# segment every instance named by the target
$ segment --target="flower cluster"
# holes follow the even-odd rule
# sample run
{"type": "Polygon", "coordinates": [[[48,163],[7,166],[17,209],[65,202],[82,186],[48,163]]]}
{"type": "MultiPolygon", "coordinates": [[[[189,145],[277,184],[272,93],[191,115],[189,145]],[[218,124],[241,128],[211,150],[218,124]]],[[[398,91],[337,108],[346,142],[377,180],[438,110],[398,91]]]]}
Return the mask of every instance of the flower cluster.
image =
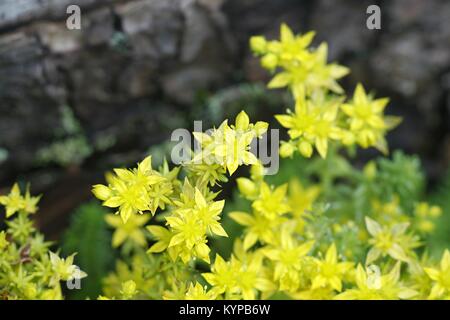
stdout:
{"type": "Polygon", "coordinates": [[[32,197],[28,188],[25,195],[21,195],[21,192],[18,184],[16,183],[12,188],[8,196],[0,196],[0,204],[4,206],[6,210],[6,219],[18,212],[24,212],[28,214],[34,214],[37,210],[37,203],[39,202],[40,196],[36,197],[32,197]]]}
{"type": "Polygon", "coordinates": [[[250,123],[248,115],[242,111],[236,118],[234,125],[230,125],[225,121],[210,134],[194,132],[195,137],[201,145],[201,151],[196,153],[192,161],[184,165],[187,175],[184,180],[177,178],[181,167],[169,170],[167,163],[158,170],[152,168],[151,157],[148,157],[133,169],[115,169],[113,174],[107,174],[108,185],[94,185],[93,190],[94,195],[103,201],[104,206],[118,208],[117,214],[122,218],[123,223],[113,215],[107,216],[107,222],[116,229],[113,238],[113,246],[117,247],[129,243],[141,248],[147,246],[147,238],[144,232],[144,226],[150,218],[145,212],[155,213],[159,208],[164,215],[165,226],[159,225],[150,225],[145,229],[156,242],[149,248],[148,253],[167,252],[173,262],[180,258],[185,264],[197,257],[209,263],[210,248],[208,244],[208,236],[228,237],[220,222],[220,218],[224,205],[224,200],[215,201],[217,194],[209,188],[224,180],[225,169],[231,176],[240,165],[254,164],[258,159],[248,150],[251,142],[262,135],[267,130],[268,124],[263,122],[250,123]]]}
{"type": "MultiPolygon", "coordinates": [[[[265,68],[277,73],[269,84],[270,88],[288,87],[295,101],[295,110],[275,117],[288,130],[289,140],[281,143],[280,154],[291,158],[297,150],[304,158],[284,159],[282,166],[291,166],[284,176],[268,177],[262,164],[251,151],[251,144],[268,130],[266,122],[252,123],[244,111],[238,114],[233,125],[226,120],[208,133],[193,132],[202,150],[194,150],[192,160],[171,168],[166,161],[157,169],[152,168],[152,158],[148,157],[131,169],[118,168],[106,175],[106,183],[93,186],[92,193],[113,211],[104,218],[113,229],[112,246],[121,250],[114,270],[103,279],[103,293],[98,299],[429,299],[450,299],[450,251],[436,252],[428,240],[442,212],[440,207],[425,202],[421,197],[421,178],[416,160],[400,154],[370,162],[361,170],[354,168],[338,148],[362,146],[388,151],[385,136],[400,120],[383,114],[388,99],[375,99],[358,84],[351,99],[347,99],[337,81],[349,72],[347,68],[327,62],[327,45],[322,43],[317,49],[310,48],[314,33],[296,37],[286,25],[281,25],[281,40],[269,41],[259,36],[251,38],[251,46],[265,68]],[[240,166],[249,166],[250,175],[236,178],[237,190],[231,203],[220,198],[222,187],[240,166]],[[312,157],[315,148],[321,157],[312,157]]],[[[35,212],[39,198],[23,195],[16,184],[9,195],[0,197],[0,204],[5,205],[7,218],[17,213],[14,220],[7,221],[8,229],[0,232],[0,289],[0,294],[12,299],[38,299],[61,298],[60,282],[74,277],[73,254],[65,259],[48,250],[50,245],[35,230],[27,215],[35,212]]]]}
{"type": "MultiPolygon", "coordinates": [[[[242,235],[234,239],[234,248],[229,259],[225,259],[220,253],[211,258],[208,236],[228,236],[219,219],[224,207],[224,200],[215,201],[216,194],[205,188],[208,184],[203,182],[203,189],[191,185],[195,181],[204,181],[196,176],[187,176],[183,183],[174,183],[174,195],[170,198],[172,203],[166,210],[162,218],[166,226],[151,224],[144,227],[150,216],[136,214],[124,224],[119,217],[107,216],[107,221],[117,229],[112,242],[117,245],[116,237],[125,237],[135,244],[136,253],[129,266],[121,262],[115,274],[109,275],[103,298],[121,298],[121,287],[125,281],[132,280],[139,298],[190,299],[243,299],[270,298],[281,293],[290,298],[299,299],[409,299],[448,298],[447,270],[448,251],[445,252],[439,266],[432,263],[417,250],[422,244],[420,223],[413,223],[418,215],[422,217],[437,216],[440,211],[439,207],[417,202],[415,212],[406,213],[396,197],[389,201],[373,198],[367,199],[368,209],[361,223],[344,209],[344,216],[331,217],[330,209],[322,205],[327,199],[325,190],[319,184],[303,184],[295,178],[287,184],[275,186],[266,181],[263,168],[259,162],[251,166],[251,178],[241,177],[237,179],[238,191],[249,204],[250,211],[230,211],[227,216],[242,226],[242,235]],[[197,257],[211,266],[209,272],[200,272],[192,268],[197,257]],[[146,252],[139,249],[147,241],[142,241],[146,229],[155,241],[146,252]],[[349,234],[354,234],[363,250],[359,253],[351,238],[346,238],[349,234]],[[323,226],[324,222],[328,235],[323,235],[323,226]]],[[[369,168],[364,168],[357,179],[365,178],[369,181],[373,181],[369,168]]]]}
{"type": "Polygon", "coordinates": [[[348,146],[356,144],[364,148],[374,147],[387,154],[387,145],[384,137],[387,131],[395,127],[401,120],[396,117],[382,115],[388,102],[388,98],[374,99],[366,93],[362,85],[358,84],[351,100],[346,102],[346,95],[336,81],[348,73],[348,69],[336,64],[327,64],[327,44],[321,44],[316,50],[309,47],[314,35],[312,31],[302,36],[294,36],[291,30],[283,23],[280,33],[280,40],[268,41],[259,35],[250,39],[252,49],[261,59],[262,66],[277,73],[269,84],[268,88],[278,88],[289,86],[295,100],[295,110],[275,117],[282,126],[288,129],[289,141],[283,143],[280,152],[283,157],[289,157],[297,150],[305,157],[312,157],[314,146],[321,157],[326,158],[330,141],[348,146]]]}
{"type": "MultiPolygon", "coordinates": [[[[397,201],[381,205],[378,200],[367,214],[373,217],[366,216],[365,223],[357,224],[354,217],[341,217],[339,224],[331,227],[329,237],[331,240],[328,248],[317,242],[321,233],[317,229],[321,219],[317,204],[324,200],[319,187],[314,184],[304,189],[296,179],[288,185],[269,187],[267,183],[259,179],[238,178],[238,186],[241,194],[251,202],[252,213],[237,211],[228,213],[230,217],[243,227],[243,249],[249,256],[259,254],[263,255],[262,266],[266,282],[271,284],[272,291],[260,290],[261,297],[266,297],[281,291],[293,298],[304,299],[397,299],[438,297],[430,290],[436,290],[430,280],[426,289],[419,287],[423,291],[418,291],[419,284],[414,283],[418,267],[425,274],[422,263],[415,249],[423,245],[418,236],[419,228],[409,225],[408,221],[413,221],[413,214],[405,214],[397,201]],[[348,254],[339,254],[338,248],[346,248],[348,240],[339,238],[344,227],[352,224],[360,242],[365,248],[365,255],[358,255],[356,251],[348,254]],[[298,194],[299,188],[304,192],[298,194]]],[[[430,205],[421,203],[416,206],[424,211],[429,211],[430,205]]],[[[216,290],[216,282],[205,279],[213,286],[211,290],[216,290]]],[[[449,292],[439,289],[440,297],[444,297],[449,292]]],[[[435,286],[440,286],[438,276],[434,276],[435,286]]],[[[433,211],[438,212],[438,207],[432,205],[433,211]]]]}
{"type": "Polygon", "coordinates": [[[309,32],[302,36],[296,36],[286,24],[282,24],[280,30],[280,41],[267,41],[263,36],[257,36],[250,38],[250,44],[252,49],[257,55],[261,56],[261,62],[263,67],[274,72],[278,67],[283,70],[275,76],[268,85],[269,88],[281,88],[289,85],[294,91],[301,90],[310,94],[319,89],[326,89],[338,93],[342,93],[342,88],[338,85],[337,80],[349,73],[348,68],[335,64],[327,64],[328,47],[326,43],[322,43],[317,49],[311,50],[309,47],[314,37],[315,32],[309,32]]]}
{"type": "MultiPolygon", "coordinates": [[[[440,208],[405,196],[413,187],[415,181],[402,181],[391,186],[388,193],[380,191],[384,180],[378,179],[394,167],[387,159],[380,166],[371,161],[361,170],[354,169],[336,150],[340,146],[375,147],[386,153],[385,133],[400,122],[397,118],[383,115],[388,99],[373,99],[359,83],[351,99],[347,100],[337,80],[348,73],[347,68],[334,64],[327,64],[327,48],[325,43],[315,49],[310,48],[313,32],[296,37],[286,25],[282,25],[280,41],[269,41],[259,36],[251,38],[251,46],[265,68],[277,73],[269,84],[269,88],[289,87],[295,101],[295,110],[275,117],[287,129],[290,139],[280,145],[280,155],[291,157],[297,149],[305,158],[311,158],[315,147],[321,157],[310,159],[308,165],[294,170],[303,171],[303,179],[293,178],[278,185],[270,182],[261,163],[250,151],[251,142],[267,130],[267,124],[262,122],[251,123],[246,112],[239,113],[233,125],[229,125],[227,119],[209,133],[193,132],[202,150],[193,152],[193,160],[170,170],[166,162],[159,170],[153,170],[148,157],[133,170],[115,169],[115,175],[108,176],[109,186],[95,185],[93,192],[108,207],[118,207],[123,220],[111,214],[107,218],[108,223],[116,229],[112,245],[131,249],[131,259],[118,262],[116,271],[106,278],[105,293],[101,298],[202,299],[269,299],[275,297],[298,299],[431,299],[450,298],[449,273],[449,252],[445,251],[439,265],[421,251],[441,212],[440,208]],[[250,165],[250,177],[236,178],[241,206],[228,211],[223,200],[216,200],[221,186],[242,165],[250,165]],[[213,245],[228,237],[234,248],[222,255],[223,248],[214,252],[213,245]],[[124,295],[126,281],[132,281],[132,293],[124,295]],[[146,211],[156,214],[153,224],[146,211]]],[[[407,161],[396,155],[394,161],[407,161]]]]}
{"type": "MultiPolygon", "coordinates": [[[[178,177],[182,167],[176,167],[170,170],[167,163],[157,170],[152,168],[151,157],[148,157],[133,169],[115,169],[113,174],[106,175],[108,185],[94,185],[93,190],[94,195],[103,201],[104,206],[118,209],[117,213],[106,216],[106,222],[115,229],[112,245],[135,253],[146,247],[150,239],[155,241],[147,250],[147,255],[162,254],[164,264],[174,264],[178,263],[191,264],[197,259],[210,263],[210,247],[208,238],[228,236],[220,222],[225,200],[216,200],[217,194],[210,188],[225,180],[226,169],[231,176],[240,165],[256,164],[257,159],[249,150],[250,144],[267,130],[268,124],[263,122],[250,123],[248,115],[242,111],[236,118],[234,126],[224,121],[219,128],[213,130],[210,134],[194,132],[195,137],[201,145],[201,151],[195,154],[193,160],[183,165],[184,170],[184,179],[178,177]],[[150,218],[158,211],[157,218],[164,223],[146,225],[150,218]]],[[[180,289],[166,279],[164,297],[174,296],[180,289]]],[[[201,286],[183,286],[184,289],[200,292],[201,286]]],[[[120,295],[115,287],[114,296],[120,295]]],[[[138,288],[140,283],[136,281],[138,288]]]]}
{"type": "Polygon", "coordinates": [[[172,191],[169,185],[163,183],[165,178],[152,169],[151,161],[151,157],[147,157],[135,168],[130,170],[119,168],[115,169],[113,174],[108,174],[106,178],[108,182],[108,186],[102,185],[94,185],[93,192],[96,197],[104,201],[102,205],[112,208],[118,208],[117,214],[119,213],[124,222],[127,222],[130,216],[138,212],[151,211],[153,215],[158,207],[164,208],[165,204],[170,202],[168,196],[172,191]]]}
{"type": "Polygon", "coordinates": [[[194,132],[194,136],[201,146],[200,152],[196,153],[192,161],[193,164],[219,165],[228,171],[231,176],[241,164],[249,165],[257,163],[257,159],[253,153],[249,151],[251,142],[256,138],[260,138],[267,130],[268,124],[264,122],[260,121],[254,124],[250,123],[248,115],[243,111],[237,115],[234,125],[228,125],[227,119],[216,129],[212,130],[211,134],[199,132],[194,132]]]}
{"type": "Polygon", "coordinates": [[[22,195],[18,184],[15,184],[9,194],[0,197],[0,203],[5,207],[7,229],[0,232],[0,299],[14,300],[19,299],[33,300],[38,299],[63,299],[61,281],[79,280],[88,276],[73,263],[75,254],[64,259],[50,250],[52,243],[45,240],[43,235],[37,232],[29,215],[37,212],[37,205],[40,197],[32,197],[28,189],[24,195],[22,195]],[[18,214],[13,219],[9,219],[13,214],[18,214]]]}

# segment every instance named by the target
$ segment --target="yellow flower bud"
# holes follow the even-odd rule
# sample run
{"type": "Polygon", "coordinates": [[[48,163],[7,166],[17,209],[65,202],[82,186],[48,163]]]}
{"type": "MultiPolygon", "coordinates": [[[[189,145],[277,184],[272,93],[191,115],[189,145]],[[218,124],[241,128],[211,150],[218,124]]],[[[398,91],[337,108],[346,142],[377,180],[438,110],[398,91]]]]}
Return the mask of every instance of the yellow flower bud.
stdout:
{"type": "Polygon", "coordinates": [[[267,122],[259,121],[257,122],[256,122],[254,126],[254,130],[256,131],[256,135],[259,137],[264,134],[267,130],[268,128],[268,124],[267,122]]]}
{"type": "Polygon", "coordinates": [[[432,206],[430,209],[430,216],[434,218],[436,218],[440,216],[441,216],[442,212],[442,209],[438,206],[432,206]]]}
{"type": "Polygon", "coordinates": [[[332,226],[334,232],[337,233],[343,232],[342,231],[342,226],[340,224],[336,223],[332,226]]]}
{"type": "Polygon", "coordinates": [[[428,220],[422,220],[419,224],[418,226],[419,230],[425,233],[430,233],[434,230],[435,226],[434,223],[428,220]]]}
{"type": "Polygon", "coordinates": [[[37,290],[36,285],[32,283],[29,283],[25,285],[23,290],[24,294],[27,299],[35,299],[37,296],[37,290]]]}
{"type": "Polygon", "coordinates": [[[282,143],[280,147],[280,156],[284,158],[291,157],[293,154],[295,150],[294,146],[290,143],[286,142],[288,143],[282,143]]]}
{"type": "Polygon", "coordinates": [[[278,63],[278,59],[276,55],[270,53],[261,58],[261,65],[265,68],[271,70],[275,69],[276,68],[278,63]]]}
{"type": "Polygon", "coordinates": [[[371,161],[365,165],[365,166],[363,170],[364,175],[370,180],[374,179],[377,173],[377,168],[375,162],[371,161]]]}
{"type": "Polygon", "coordinates": [[[136,293],[136,284],[133,280],[129,280],[123,283],[122,284],[122,288],[121,293],[124,299],[129,299],[133,297],[136,293]]]}
{"type": "Polygon", "coordinates": [[[93,186],[92,192],[95,196],[96,197],[101,200],[106,200],[111,197],[111,190],[106,186],[99,184],[93,186]]]}
{"type": "Polygon", "coordinates": [[[240,192],[240,193],[249,198],[257,196],[258,192],[257,188],[254,182],[247,178],[239,178],[235,181],[237,181],[238,188],[240,192]]]}
{"type": "Polygon", "coordinates": [[[250,170],[251,178],[254,181],[260,180],[264,177],[265,173],[265,169],[261,162],[259,162],[251,166],[250,170]]]}
{"type": "Polygon", "coordinates": [[[301,141],[298,147],[300,152],[304,157],[309,158],[310,158],[313,152],[313,150],[312,146],[309,142],[305,141],[301,141]]]}
{"type": "Polygon", "coordinates": [[[262,36],[254,36],[250,38],[250,44],[251,50],[255,52],[256,53],[262,54],[263,53],[266,51],[266,45],[267,43],[264,37],[262,36]]]}
{"type": "Polygon", "coordinates": [[[236,129],[244,131],[244,130],[248,129],[249,125],[249,118],[245,111],[241,111],[236,118],[235,123],[236,129]]]}
{"type": "Polygon", "coordinates": [[[44,290],[40,296],[39,299],[42,300],[61,300],[62,298],[59,285],[56,288],[44,290]]]}

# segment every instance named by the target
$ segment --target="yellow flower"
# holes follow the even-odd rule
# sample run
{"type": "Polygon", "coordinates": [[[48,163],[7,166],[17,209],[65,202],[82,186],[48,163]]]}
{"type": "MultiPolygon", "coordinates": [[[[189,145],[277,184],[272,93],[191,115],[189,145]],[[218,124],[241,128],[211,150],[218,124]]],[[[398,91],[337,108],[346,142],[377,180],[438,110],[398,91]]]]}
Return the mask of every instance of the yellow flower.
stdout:
{"type": "Polygon", "coordinates": [[[288,158],[292,157],[292,156],[296,150],[296,147],[292,142],[288,141],[281,141],[280,147],[279,150],[279,155],[283,158],[288,158]]]}
{"type": "Polygon", "coordinates": [[[425,202],[421,202],[416,204],[414,212],[414,225],[416,229],[423,233],[431,233],[435,228],[435,224],[434,220],[442,214],[442,209],[438,206],[432,206],[425,202]]]}
{"type": "Polygon", "coordinates": [[[352,102],[344,104],[341,107],[344,112],[349,118],[349,130],[354,136],[357,143],[364,148],[367,148],[373,146],[385,153],[387,152],[387,145],[384,136],[387,131],[397,126],[401,121],[400,117],[384,116],[383,112],[390,99],[385,98],[377,99],[371,99],[366,93],[362,85],[358,84],[354,93],[352,102]]]}
{"type": "Polygon", "coordinates": [[[336,121],[339,109],[340,100],[336,99],[325,102],[318,99],[319,104],[311,100],[307,100],[303,90],[299,90],[296,95],[295,113],[288,111],[288,114],[276,115],[275,117],[283,127],[288,128],[288,133],[291,139],[295,141],[298,145],[298,149],[304,157],[310,157],[312,154],[312,146],[315,146],[321,157],[325,158],[328,150],[328,143],[329,139],[338,140],[342,139],[342,131],[337,125],[336,121]]]}
{"type": "Polygon", "coordinates": [[[369,266],[366,270],[360,265],[357,266],[355,277],[357,288],[349,289],[336,296],[335,299],[342,300],[386,300],[409,299],[415,296],[417,292],[404,286],[399,282],[400,276],[400,262],[397,263],[388,274],[382,275],[379,268],[376,266],[369,266]]]}
{"type": "Polygon", "coordinates": [[[256,164],[258,161],[255,155],[249,151],[250,145],[254,138],[262,136],[267,130],[268,124],[264,122],[258,122],[255,124],[250,124],[248,115],[242,110],[235,119],[235,125],[229,126],[227,119],[216,129],[212,131],[211,135],[199,132],[194,132],[194,136],[201,145],[202,149],[201,152],[197,153],[192,161],[195,164],[201,163],[212,164],[219,164],[228,170],[231,176],[241,164],[249,165],[256,164]]]}
{"type": "Polygon", "coordinates": [[[263,253],[275,264],[274,275],[273,274],[274,280],[279,282],[279,289],[294,292],[297,290],[300,283],[299,272],[302,266],[302,258],[305,257],[312,248],[314,241],[310,241],[300,244],[295,240],[286,228],[283,228],[281,232],[279,245],[275,246],[268,246],[263,249],[263,253]]]}
{"type": "Polygon", "coordinates": [[[220,294],[226,292],[230,294],[236,293],[238,289],[237,286],[237,276],[236,276],[239,272],[240,266],[238,261],[233,255],[228,263],[217,253],[214,263],[211,268],[211,272],[202,274],[203,278],[212,286],[215,293],[220,294]]]}
{"type": "MultiPolygon", "coordinates": [[[[114,169],[115,174],[107,177],[109,184],[108,186],[102,185],[95,185],[92,191],[97,198],[104,201],[102,205],[113,208],[120,208],[117,210],[125,224],[132,214],[141,213],[144,211],[150,211],[154,214],[156,207],[151,203],[159,198],[152,199],[150,193],[152,186],[165,180],[158,172],[152,170],[150,155],[140,163],[137,168],[131,170],[121,169],[114,169]]],[[[168,202],[164,194],[163,203],[168,202]]]]}
{"type": "Polygon", "coordinates": [[[220,223],[220,215],[224,207],[225,202],[224,200],[207,202],[207,201],[198,188],[197,190],[196,188],[194,197],[195,201],[195,205],[193,209],[197,218],[199,221],[201,226],[203,226],[209,234],[213,235],[217,235],[225,237],[229,236],[228,235],[223,228],[220,223]]]}
{"type": "Polygon", "coordinates": [[[233,299],[241,297],[246,300],[254,300],[258,291],[266,291],[274,289],[272,283],[266,279],[261,275],[262,267],[262,256],[259,254],[252,254],[247,257],[247,261],[240,261],[232,254],[230,261],[226,262],[220,255],[216,255],[215,261],[210,273],[203,273],[202,275],[208,283],[213,286],[212,292],[219,294],[225,293],[227,298],[233,298],[233,299]]]}
{"type": "Polygon", "coordinates": [[[158,208],[165,210],[167,205],[171,204],[173,202],[170,198],[173,192],[172,183],[166,180],[159,183],[155,184],[149,189],[148,194],[151,200],[150,211],[154,214],[158,208]]]}
{"type": "Polygon", "coordinates": [[[415,290],[419,293],[418,299],[426,299],[428,298],[433,281],[428,275],[424,269],[431,266],[427,253],[424,253],[419,261],[418,259],[411,260],[408,264],[408,271],[409,273],[408,282],[411,288],[415,290]]]}
{"type": "Polygon", "coordinates": [[[257,291],[265,292],[274,290],[275,288],[271,281],[270,281],[263,276],[262,256],[259,254],[253,254],[246,260],[249,260],[245,262],[243,261],[239,261],[239,272],[237,275],[237,286],[238,292],[244,300],[252,300],[256,299],[257,291]]]}
{"type": "Polygon", "coordinates": [[[322,43],[316,50],[309,52],[303,59],[303,63],[289,65],[285,67],[285,70],[279,73],[269,82],[268,87],[271,88],[281,88],[289,85],[293,90],[300,89],[304,90],[309,95],[313,94],[315,91],[320,90],[327,89],[339,94],[343,93],[342,89],[336,81],[349,73],[349,69],[335,63],[327,64],[328,52],[328,47],[326,43],[322,43]]]}
{"type": "Polygon", "coordinates": [[[434,282],[429,298],[434,299],[439,298],[445,295],[450,295],[450,251],[446,249],[444,253],[440,262],[440,268],[426,268],[424,269],[427,274],[434,282]]]}
{"type": "Polygon", "coordinates": [[[131,215],[129,219],[125,222],[123,222],[122,218],[117,215],[110,214],[105,217],[106,222],[111,226],[115,228],[112,240],[112,247],[118,247],[125,242],[128,238],[141,247],[145,247],[147,243],[142,227],[150,220],[150,216],[146,215],[131,215]]]}
{"type": "Polygon", "coordinates": [[[61,288],[59,285],[51,289],[47,289],[42,292],[39,298],[41,300],[61,300],[63,299],[61,289],[61,288]]]}
{"type": "Polygon", "coordinates": [[[290,211],[290,207],[287,201],[286,195],[288,184],[281,185],[273,190],[269,187],[267,183],[262,182],[260,189],[260,193],[258,198],[253,202],[252,207],[257,211],[258,211],[268,218],[272,220],[276,219],[277,217],[286,213],[290,211]]]}
{"type": "Polygon", "coordinates": [[[199,283],[195,283],[195,285],[191,283],[186,294],[185,299],[188,300],[212,300],[216,299],[217,294],[214,292],[210,290],[209,292],[206,288],[206,287],[207,286],[203,287],[199,283]]]}
{"type": "Polygon", "coordinates": [[[135,296],[137,292],[136,288],[136,284],[133,280],[129,280],[127,281],[122,283],[122,288],[120,292],[124,300],[128,300],[135,296]]]}
{"type": "Polygon", "coordinates": [[[166,217],[167,222],[174,234],[171,238],[168,248],[178,248],[178,254],[185,263],[191,260],[192,257],[199,257],[209,263],[209,255],[210,249],[207,244],[205,229],[200,225],[195,214],[192,210],[186,210],[182,217],[166,217]]]}
{"type": "Polygon", "coordinates": [[[226,168],[223,167],[223,165],[215,163],[188,163],[186,166],[186,170],[193,176],[198,177],[200,184],[206,183],[212,186],[214,186],[219,183],[228,181],[226,174],[226,168]]]}
{"type": "Polygon", "coordinates": [[[282,24],[280,28],[280,41],[267,41],[263,36],[255,36],[250,39],[250,46],[254,53],[261,56],[261,63],[264,68],[272,70],[279,66],[283,68],[287,68],[290,66],[298,65],[311,58],[311,54],[307,48],[313,39],[315,32],[309,32],[302,36],[299,35],[295,36],[291,30],[286,24],[282,24]]]}
{"type": "Polygon", "coordinates": [[[305,218],[310,216],[309,212],[312,210],[312,206],[315,201],[319,195],[321,189],[317,186],[313,186],[306,188],[303,187],[301,183],[298,179],[292,179],[289,184],[289,194],[288,201],[293,215],[297,223],[296,231],[303,234],[304,227],[306,222],[305,218]]]}
{"type": "Polygon", "coordinates": [[[365,219],[368,232],[372,237],[368,242],[373,246],[367,254],[366,263],[367,265],[378,259],[379,257],[388,255],[394,259],[407,262],[413,254],[412,248],[413,249],[421,245],[417,238],[417,237],[406,234],[406,231],[409,225],[408,223],[396,224],[390,227],[382,226],[367,216],[365,219]]]}
{"type": "Polygon", "coordinates": [[[24,196],[22,196],[20,190],[19,185],[15,182],[8,196],[0,196],[0,204],[5,206],[6,212],[6,218],[8,218],[17,212],[22,211],[29,214],[34,214],[37,210],[37,204],[40,200],[40,196],[36,197],[31,197],[29,190],[28,188],[24,196]]]}
{"type": "Polygon", "coordinates": [[[207,245],[206,234],[223,236],[227,238],[227,234],[220,223],[220,215],[224,206],[224,200],[208,202],[198,188],[196,188],[194,197],[195,203],[193,208],[181,209],[176,210],[172,216],[166,217],[167,224],[169,225],[173,233],[168,246],[169,248],[176,247],[181,250],[179,253],[183,261],[188,261],[192,257],[197,256],[208,262],[210,249],[207,245]]]}
{"type": "Polygon", "coordinates": [[[315,289],[322,288],[328,286],[337,291],[342,291],[342,279],[345,275],[353,266],[353,262],[338,262],[337,255],[337,251],[334,242],[328,249],[325,256],[324,260],[317,260],[318,271],[316,276],[312,279],[312,285],[311,289],[315,289]]]}
{"type": "Polygon", "coordinates": [[[56,254],[52,252],[49,252],[50,260],[54,273],[53,277],[51,281],[55,286],[59,280],[65,281],[70,280],[75,278],[79,279],[83,278],[87,276],[87,274],[80,270],[77,266],[73,264],[74,258],[76,254],[71,255],[65,259],[60,257],[56,254]]]}
{"type": "Polygon", "coordinates": [[[261,57],[261,62],[262,66],[270,70],[280,67],[283,70],[275,76],[268,85],[269,88],[280,88],[288,85],[294,89],[303,88],[308,94],[318,89],[328,89],[338,93],[342,92],[341,87],[337,84],[336,80],[348,74],[349,70],[345,67],[335,64],[327,64],[328,49],[326,44],[322,43],[317,49],[313,50],[308,48],[312,41],[315,33],[309,32],[302,36],[295,36],[291,30],[286,24],[282,24],[280,30],[280,41],[266,41],[263,37],[259,36],[253,37],[250,41],[251,47],[254,52],[261,57]]]}
{"type": "Polygon", "coordinates": [[[273,220],[268,218],[263,214],[257,211],[251,215],[247,213],[238,211],[234,211],[229,213],[230,218],[231,218],[235,221],[241,225],[246,227],[244,231],[245,237],[244,235],[243,247],[247,250],[251,248],[258,240],[263,244],[270,244],[274,242],[275,237],[274,230],[282,221],[278,219],[273,220]]]}

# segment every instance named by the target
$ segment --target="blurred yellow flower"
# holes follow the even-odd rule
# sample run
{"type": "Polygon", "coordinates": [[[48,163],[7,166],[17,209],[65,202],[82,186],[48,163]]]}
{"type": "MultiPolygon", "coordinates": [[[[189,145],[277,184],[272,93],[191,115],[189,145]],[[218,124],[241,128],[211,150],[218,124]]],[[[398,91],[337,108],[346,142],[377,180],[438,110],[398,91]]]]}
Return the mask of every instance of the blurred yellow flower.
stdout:
{"type": "Polygon", "coordinates": [[[366,93],[362,85],[359,83],[356,87],[351,103],[344,103],[341,107],[344,113],[348,116],[349,126],[349,130],[353,135],[357,143],[363,148],[374,147],[387,154],[387,145],[384,136],[387,131],[392,129],[398,125],[401,121],[400,117],[388,116],[384,116],[384,110],[389,101],[389,98],[374,99],[370,98],[366,93]]]}
{"type": "Polygon", "coordinates": [[[316,289],[321,288],[328,286],[335,290],[339,292],[342,290],[342,280],[346,273],[350,271],[353,267],[353,262],[338,262],[337,251],[335,244],[333,243],[328,249],[323,260],[317,260],[318,272],[312,280],[312,289],[316,289]]]}
{"type": "Polygon", "coordinates": [[[450,252],[447,248],[443,253],[439,268],[426,268],[424,269],[427,274],[434,282],[431,291],[429,298],[434,299],[439,298],[445,295],[450,295],[450,252]]]}
{"type": "Polygon", "coordinates": [[[150,220],[150,216],[142,214],[140,215],[135,214],[130,216],[126,222],[123,222],[122,218],[118,215],[110,214],[105,217],[106,222],[115,229],[112,240],[112,247],[118,247],[124,243],[128,239],[129,239],[139,246],[144,248],[147,244],[146,238],[143,229],[144,225],[150,220]]]}
{"type": "Polygon", "coordinates": [[[21,195],[21,192],[18,184],[16,182],[12,188],[10,192],[7,196],[0,196],[0,204],[5,206],[6,212],[6,219],[18,212],[22,211],[29,214],[34,214],[37,210],[37,204],[40,200],[40,196],[34,197],[31,196],[28,187],[24,196],[21,195]]]}

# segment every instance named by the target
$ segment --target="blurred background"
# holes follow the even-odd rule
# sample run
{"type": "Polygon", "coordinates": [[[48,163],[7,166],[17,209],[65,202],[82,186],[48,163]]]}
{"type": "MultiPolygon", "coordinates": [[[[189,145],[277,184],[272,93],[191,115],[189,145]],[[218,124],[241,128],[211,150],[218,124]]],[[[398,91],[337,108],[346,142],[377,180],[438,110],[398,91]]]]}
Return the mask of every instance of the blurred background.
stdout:
{"type": "MultiPolygon", "coordinates": [[[[431,188],[446,174],[450,159],[450,2],[446,0],[408,0],[374,1],[351,0],[110,0],[0,0],[0,193],[6,193],[14,182],[30,183],[34,194],[44,193],[37,218],[38,225],[50,239],[58,239],[69,223],[71,213],[91,198],[90,188],[92,184],[104,182],[103,173],[114,167],[133,165],[151,151],[157,164],[168,150],[167,142],[174,128],[192,128],[194,120],[204,119],[204,125],[217,123],[242,109],[261,120],[268,120],[288,107],[284,94],[264,89],[269,77],[249,51],[248,40],[251,35],[261,34],[275,38],[278,34],[280,23],[285,22],[296,32],[317,31],[315,45],[326,40],[329,44],[329,59],[350,67],[352,73],[341,82],[348,93],[352,92],[357,82],[361,82],[376,95],[391,97],[388,113],[404,117],[403,124],[388,136],[390,149],[403,149],[407,154],[418,154],[429,179],[431,188]],[[81,7],[82,30],[67,30],[66,25],[66,7],[75,3],[81,7]],[[381,30],[367,30],[366,25],[366,9],[372,3],[381,7],[381,30]]],[[[362,157],[378,154],[371,151],[362,157]]]]}

